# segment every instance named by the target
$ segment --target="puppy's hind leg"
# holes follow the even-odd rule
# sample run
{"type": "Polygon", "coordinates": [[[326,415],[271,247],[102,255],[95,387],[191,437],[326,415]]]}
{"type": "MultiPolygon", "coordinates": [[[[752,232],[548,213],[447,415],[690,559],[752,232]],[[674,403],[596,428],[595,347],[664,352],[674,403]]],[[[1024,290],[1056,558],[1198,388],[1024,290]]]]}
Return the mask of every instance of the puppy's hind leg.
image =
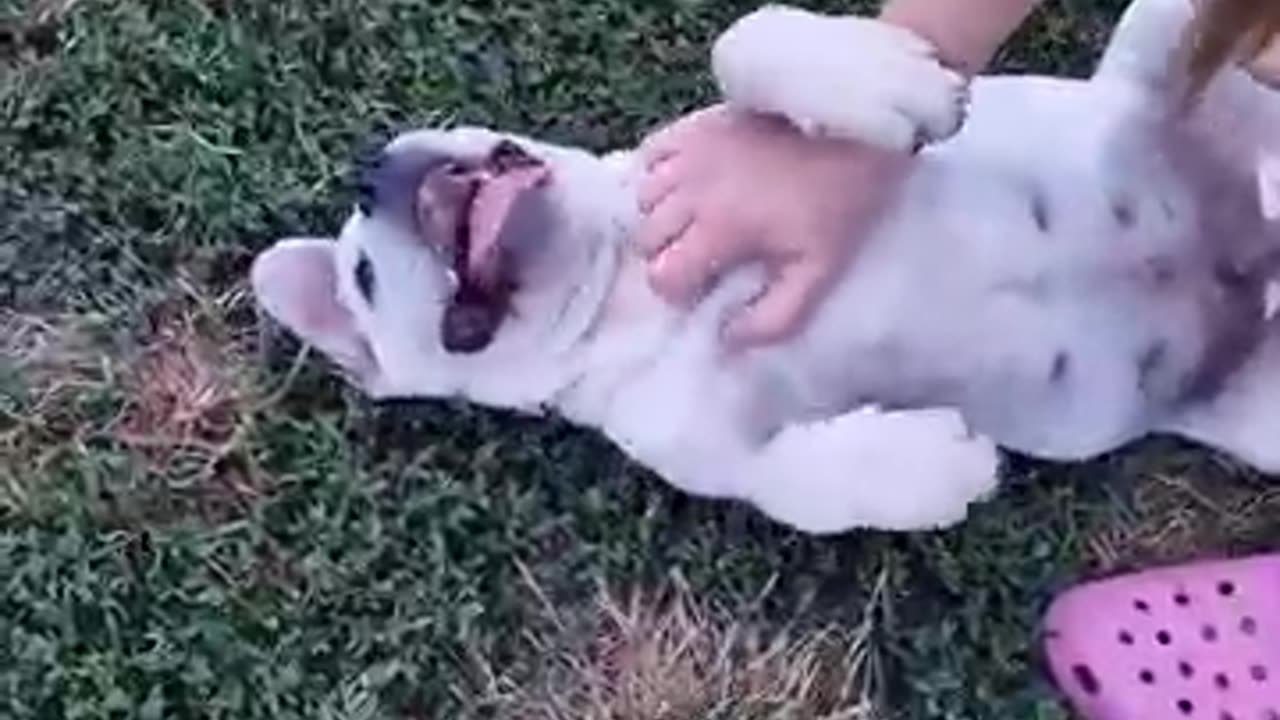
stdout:
{"type": "Polygon", "coordinates": [[[1113,32],[1095,76],[1101,79],[1123,79],[1171,99],[1185,89],[1187,63],[1185,35],[1194,20],[1194,10],[1191,0],[1134,0],[1127,9],[1113,32]]]}
{"type": "Polygon", "coordinates": [[[970,505],[996,490],[1000,456],[991,440],[973,435],[959,412],[945,409],[910,410],[898,412],[854,411],[822,421],[779,424],[768,394],[757,395],[758,387],[705,361],[716,339],[710,333],[700,348],[693,341],[671,351],[642,380],[628,384],[614,399],[605,415],[594,421],[619,447],[674,486],[696,496],[744,501],[778,522],[811,534],[833,534],[860,528],[904,531],[943,528],[963,520],[970,505]]]}
{"type": "Polygon", "coordinates": [[[960,415],[953,410],[933,409],[883,413],[869,410],[850,413],[825,422],[788,426],[757,452],[746,467],[747,499],[768,515],[808,533],[823,534],[862,528],[900,531],[938,529],[963,521],[969,506],[993,493],[998,485],[999,453],[991,441],[971,434],[960,415]]]}
{"type": "Polygon", "coordinates": [[[1234,374],[1218,394],[1205,402],[1191,407],[1167,426],[1165,430],[1221,450],[1267,474],[1280,475],[1280,319],[1272,319],[1269,323],[1266,337],[1243,367],[1234,374]]]}

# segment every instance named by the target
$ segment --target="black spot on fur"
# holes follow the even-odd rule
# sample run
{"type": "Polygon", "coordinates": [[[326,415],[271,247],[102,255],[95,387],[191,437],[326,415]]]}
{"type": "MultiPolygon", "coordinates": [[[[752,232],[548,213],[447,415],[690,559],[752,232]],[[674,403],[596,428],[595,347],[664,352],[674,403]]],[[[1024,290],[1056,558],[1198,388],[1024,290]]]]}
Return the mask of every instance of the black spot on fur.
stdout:
{"type": "Polygon", "coordinates": [[[1138,380],[1140,388],[1145,392],[1149,390],[1156,376],[1167,362],[1169,351],[1169,343],[1164,339],[1153,342],[1139,357],[1137,363],[1138,380]]]}
{"type": "Polygon", "coordinates": [[[1206,307],[1208,327],[1212,328],[1204,357],[1196,373],[1187,379],[1187,386],[1184,395],[1187,400],[1202,400],[1217,395],[1228,378],[1244,364],[1263,339],[1265,306],[1264,301],[1266,276],[1239,267],[1227,261],[1220,261],[1214,264],[1214,279],[1216,286],[1206,307]]]}
{"type": "Polygon", "coordinates": [[[1054,359],[1050,375],[1050,381],[1054,383],[1060,383],[1065,380],[1070,370],[1071,362],[1071,358],[1068,352],[1064,350],[1058,352],[1054,359]]]}
{"type": "Polygon", "coordinates": [[[1172,259],[1166,256],[1156,256],[1149,258],[1146,262],[1151,284],[1157,289],[1166,289],[1173,285],[1177,279],[1178,272],[1176,264],[1172,259]]]}
{"type": "Polygon", "coordinates": [[[365,254],[361,253],[354,269],[354,278],[357,288],[365,301],[371,305],[373,305],[376,285],[374,270],[371,262],[365,254]]]}
{"type": "Polygon", "coordinates": [[[1248,273],[1234,264],[1227,261],[1218,261],[1214,267],[1214,275],[1221,288],[1227,292],[1235,292],[1250,291],[1252,279],[1248,273]]]}
{"type": "Polygon", "coordinates": [[[1041,232],[1048,233],[1051,227],[1051,221],[1049,204],[1048,199],[1042,190],[1037,188],[1031,192],[1030,201],[1030,211],[1037,227],[1041,232]]]}
{"type": "Polygon", "coordinates": [[[1115,220],[1120,227],[1125,229],[1129,229],[1135,226],[1138,221],[1138,213],[1136,208],[1130,199],[1123,197],[1117,197],[1112,200],[1112,213],[1115,220]]]}

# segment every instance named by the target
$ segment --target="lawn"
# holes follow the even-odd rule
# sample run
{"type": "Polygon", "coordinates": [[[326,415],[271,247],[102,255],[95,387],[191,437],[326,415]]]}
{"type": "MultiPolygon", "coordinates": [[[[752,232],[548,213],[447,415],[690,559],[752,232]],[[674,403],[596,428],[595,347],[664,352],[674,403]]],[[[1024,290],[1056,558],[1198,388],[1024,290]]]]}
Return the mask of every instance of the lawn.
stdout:
{"type": "MultiPolygon", "coordinates": [[[[487,123],[599,148],[633,141],[648,127],[711,98],[705,51],[716,30],[753,5],[743,0],[467,0],[80,0],[0,0],[0,718],[559,718],[695,720],[706,718],[1066,718],[1037,657],[1038,620],[1053,592],[1082,579],[1158,561],[1245,551],[1280,541],[1280,495],[1256,478],[1198,449],[1160,440],[1086,466],[1056,467],[1016,460],[1002,495],[953,532],[814,540],[785,531],[740,508],[688,500],[628,463],[599,439],[561,425],[438,404],[369,405],[287,341],[260,329],[243,283],[250,257],[280,235],[332,227],[350,204],[353,159],[395,129],[450,119],[487,123]]],[[[1004,69],[1086,73],[1122,1],[1056,0],[999,60],[1004,69]]]]}

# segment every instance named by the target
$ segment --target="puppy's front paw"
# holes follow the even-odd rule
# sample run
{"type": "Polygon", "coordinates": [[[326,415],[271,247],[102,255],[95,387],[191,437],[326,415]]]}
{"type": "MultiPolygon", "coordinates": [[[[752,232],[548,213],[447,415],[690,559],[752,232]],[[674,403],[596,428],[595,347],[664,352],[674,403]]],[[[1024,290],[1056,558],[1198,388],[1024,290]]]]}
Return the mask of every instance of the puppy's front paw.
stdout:
{"type": "Polygon", "coordinates": [[[968,96],[965,77],[942,66],[930,44],[910,31],[876,20],[847,16],[825,16],[792,7],[767,6],[739,20],[716,41],[712,55],[713,69],[727,104],[746,110],[783,116],[807,133],[860,141],[887,149],[905,151],[952,136],[963,123],[968,96]]]}

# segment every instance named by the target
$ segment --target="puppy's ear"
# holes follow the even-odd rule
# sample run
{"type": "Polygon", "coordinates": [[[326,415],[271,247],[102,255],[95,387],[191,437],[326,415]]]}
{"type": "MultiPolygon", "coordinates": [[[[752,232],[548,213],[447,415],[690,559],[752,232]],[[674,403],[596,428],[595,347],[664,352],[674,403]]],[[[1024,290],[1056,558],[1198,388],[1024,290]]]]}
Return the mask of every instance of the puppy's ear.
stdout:
{"type": "Polygon", "coordinates": [[[255,259],[251,273],[251,284],[258,303],[269,315],[307,343],[317,348],[363,384],[370,384],[378,374],[376,361],[367,343],[357,330],[353,316],[338,300],[334,242],[328,239],[310,238],[288,238],[278,242],[255,259]]]}

